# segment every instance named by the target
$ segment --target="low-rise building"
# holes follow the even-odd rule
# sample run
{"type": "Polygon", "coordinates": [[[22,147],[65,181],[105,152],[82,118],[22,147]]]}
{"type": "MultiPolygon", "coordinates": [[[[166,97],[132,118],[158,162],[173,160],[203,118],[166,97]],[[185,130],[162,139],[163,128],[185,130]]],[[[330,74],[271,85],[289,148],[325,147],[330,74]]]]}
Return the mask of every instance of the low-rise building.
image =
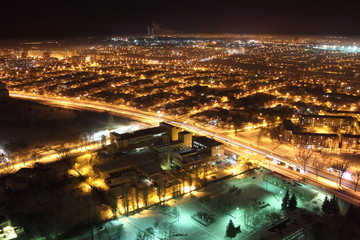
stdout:
{"type": "Polygon", "coordinates": [[[192,135],[192,133],[185,131],[179,133],[179,140],[182,142],[184,147],[186,147],[191,148],[193,144],[192,135]]]}
{"type": "Polygon", "coordinates": [[[124,149],[141,147],[146,146],[154,146],[154,148],[158,148],[160,153],[167,148],[168,143],[172,148],[177,147],[181,147],[185,146],[190,147],[192,146],[192,134],[188,132],[184,131],[180,128],[164,122],[161,122],[159,126],[140,130],[134,132],[128,133],[119,134],[115,132],[110,132],[110,139],[112,144],[118,149],[124,149]]]}
{"type": "Polygon", "coordinates": [[[175,198],[179,196],[184,193],[184,188],[181,186],[183,186],[182,181],[178,179],[173,175],[170,172],[164,171],[157,173],[150,176],[151,181],[155,184],[154,185],[155,189],[160,202],[167,200],[171,198],[175,198]]]}
{"type": "Polygon", "coordinates": [[[0,218],[0,239],[5,240],[9,240],[14,239],[23,240],[27,239],[26,235],[23,228],[21,227],[16,227],[12,226],[11,220],[6,216],[5,215],[1,215],[0,218]]]}
{"type": "Polygon", "coordinates": [[[340,138],[338,134],[312,133],[308,132],[293,132],[291,140],[292,145],[299,147],[306,148],[339,148],[340,138]]]}
{"type": "Polygon", "coordinates": [[[194,138],[193,143],[193,147],[197,149],[201,149],[205,151],[203,152],[208,152],[211,157],[216,158],[223,158],[224,156],[224,144],[219,142],[215,140],[204,136],[202,136],[194,138]]]}
{"type": "Polygon", "coordinates": [[[360,150],[360,135],[343,134],[342,136],[341,147],[341,148],[346,149],[360,150]]]}
{"type": "Polygon", "coordinates": [[[163,122],[161,122],[160,125],[160,127],[162,127],[168,130],[169,137],[170,135],[171,137],[171,141],[177,141],[179,138],[179,133],[181,132],[181,128],[177,127],[167,123],[163,122]]]}
{"type": "Polygon", "coordinates": [[[103,174],[110,188],[110,192],[116,204],[118,210],[121,214],[125,214],[150,205],[155,203],[157,203],[151,200],[156,194],[153,188],[149,183],[148,177],[137,168],[133,166],[123,167],[125,168],[116,169],[112,170],[103,174]]]}
{"type": "MultiPolygon", "coordinates": [[[[305,148],[321,149],[322,148],[331,148],[335,149],[338,148],[352,150],[356,150],[360,149],[360,135],[352,134],[344,134],[340,132],[334,133],[321,133],[309,132],[304,128],[300,129],[293,124],[290,120],[284,120],[282,126],[282,130],[281,137],[284,142],[290,143],[294,146],[305,148]]],[[[302,115],[303,122],[305,118],[308,123],[304,124],[309,127],[308,122],[312,126],[318,126],[327,127],[338,126],[351,127],[343,125],[348,120],[347,124],[351,124],[355,133],[357,130],[359,125],[358,122],[351,117],[343,116],[328,116],[316,118],[315,116],[323,116],[321,115],[302,115]],[[320,125],[314,122],[321,121],[320,125]],[[325,123],[329,124],[331,125],[325,125],[325,123]],[[323,120],[325,119],[331,119],[329,120],[323,120]]]]}
{"type": "Polygon", "coordinates": [[[351,126],[355,121],[354,117],[348,116],[327,115],[302,115],[300,118],[300,124],[304,127],[321,127],[325,126],[338,128],[342,128],[351,126]]]}
{"type": "Polygon", "coordinates": [[[152,127],[154,128],[149,128],[136,131],[135,132],[119,134],[115,132],[111,132],[110,135],[110,139],[112,144],[116,146],[119,149],[125,149],[130,148],[141,147],[151,145],[155,143],[156,142],[162,142],[163,140],[163,135],[167,134],[167,129],[163,127],[152,127]]]}
{"type": "Polygon", "coordinates": [[[144,172],[139,168],[135,166],[129,166],[120,168],[105,172],[103,174],[110,188],[110,192],[116,202],[117,209],[121,214],[125,214],[134,211],[138,209],[145,208],[150,206],[178,196],[184,193],[184,183],[169,172],[165,171],[157,171],[150,175],[144,172]]]}

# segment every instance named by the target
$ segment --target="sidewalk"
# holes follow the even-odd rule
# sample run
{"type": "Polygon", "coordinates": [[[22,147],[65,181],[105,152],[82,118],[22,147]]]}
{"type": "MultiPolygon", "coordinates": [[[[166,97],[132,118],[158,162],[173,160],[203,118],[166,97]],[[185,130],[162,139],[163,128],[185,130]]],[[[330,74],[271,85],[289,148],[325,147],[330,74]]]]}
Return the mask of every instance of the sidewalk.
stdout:
{"type": "MultiPolygon", "coordinates": [[[[270,170],[275,171],[294,179],[305,179],[305,184],[312,186],[319,189],[322,189],[327,192],[333,194],[342,199],[355,205],[360,206],[360,192],[358,191],[355,192],[354,190],[348,187],[344,186],[340,186],[336,183],[320,176],[319,176],[317,180],[315,175],[309,172],[302,174],[296,171],[288,172],[290,171],[285,171],[284,167],[274,164],[270,164],[270,170]]],[[[267,162],[263,164],[268,164],[267,162]]]]}

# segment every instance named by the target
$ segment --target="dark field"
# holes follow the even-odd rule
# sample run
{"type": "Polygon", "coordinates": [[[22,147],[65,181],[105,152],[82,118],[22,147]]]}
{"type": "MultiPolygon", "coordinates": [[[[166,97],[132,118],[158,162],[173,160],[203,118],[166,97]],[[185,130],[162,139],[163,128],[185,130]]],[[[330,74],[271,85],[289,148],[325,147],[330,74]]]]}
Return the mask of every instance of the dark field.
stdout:
{"type": "Polygon", "coordinates": [[[8,153],[23,151],[28,149],[41,148],[47,145],[55,145],[69,142],[80,141],[85,138],[89,138],[94,132],[115,126],[120,124],[124,124],[131,121],[126,119],[112,116],[106,112],[94,112],[70,109],[65,109],[60,107],[44,105],[36,102],[13,99],[10,102],[0,103],[0,147],[8,153]]]}

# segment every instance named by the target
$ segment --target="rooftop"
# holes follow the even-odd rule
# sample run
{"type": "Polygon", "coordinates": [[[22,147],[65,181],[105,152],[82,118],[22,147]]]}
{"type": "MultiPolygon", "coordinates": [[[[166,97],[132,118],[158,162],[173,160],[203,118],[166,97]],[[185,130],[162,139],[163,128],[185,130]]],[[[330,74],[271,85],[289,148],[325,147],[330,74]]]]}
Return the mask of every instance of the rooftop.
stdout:
{"type": "Polygon", "coordinates": [[[351,138],[355,138],[360,139],[360,135],[344,134],[343,133],[343,137],[351,138]]]}
{"type": "Polygon", "coordinates": [[[310,136],[316,136],[331,137],[339,137],[338,134],[334,134],[320,133],[304,132],[293,132],[293,135],[297,135],[310,136]]]}
{"type": "Polygon", "coordinates": [[[116,136],[120,139],[130,139],[144,136],[157,134],[164,133],[168,130],[167,129],[163,127],[152,127],[154,128],[150,128],[139,130],[134,132],[119,134],[115,132],[112,132],[112,134],[116,136]]]}
{"type": "Polygon", "coordinates": [[[329,118],[340,119],[344,119],[353,120],[353,117],[349,116],[343,116],[327,115],[314,115],[312,114],[306,115],[305,114],[301,116],[304,118],[329,118]]]}
{"type": "Polygon", "coordinates": [[[190,132],[186,131],[181,131],[183,132],[178,133],[182,135],[191,134],[190,132]]]}
{"type": "Polygon", "coordinates": [[[327,110],[328,113],[333,113],[337,114],[335,113],[351,114],[360,114],[360,111],[349,111],[341,110],[343,111],[337,110],[327,110]]]}
{"type": "Polygon", "coordinates": [[[223,144],[215,140],[204,136],[199,136],[201,137],[197,137],[192,141],[197,142],[208,147],[218,146],[223,145],[223,144]]]}
{"type": "Polygon", "coordinates": [[[95,165],[101,172],[106,172],[108,173],[113,172],[114,169],[120,169],[125,168],[129,166],[134,166],[141,170],[145,173],[149,175],[162,171],[161,167],[160,166],[156,161],[151,152],[147,151],[139,153],[136,152],[128,153],[117,158],[114,158],[110,157],[106,160],[102,162],[95,165]]]}

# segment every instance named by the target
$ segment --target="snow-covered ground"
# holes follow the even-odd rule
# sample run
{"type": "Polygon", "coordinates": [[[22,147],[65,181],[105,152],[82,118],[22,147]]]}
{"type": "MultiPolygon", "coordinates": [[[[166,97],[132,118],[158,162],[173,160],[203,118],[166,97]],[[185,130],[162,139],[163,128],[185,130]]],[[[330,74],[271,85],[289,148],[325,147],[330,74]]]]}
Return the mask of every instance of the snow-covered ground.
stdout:
{"type": "MultiPolygon", "coordinates": [[[[182,199],[172,200],[166,204],[178,209],[178,217],[162,213],[157,206],[137,214],[119,219],[124,223],[125,239],[135,240],[139,231],[141,232],[151,227],[155,230],[153,239],[205,239],[225,239],[226,227],[230,219],[234,222],[235,226],[240,225],[242,232],[238,234],[236,239],[243,239],[255,232],[275,221],[272,217],[271,213],[275,213],[280,217],[281,202],[286,191],[273,185],[262,181],[262,175],[267,170],[263,170],[245,178],[234,178],[220,182],[211,184],[203,191],[185,195],[182,199]],[[211,214],[215,217],[216,221],[208,226],[204,226],[191,218],[193,214],[200,211],[211,214]],[[229,193],[230,188],[237,189],[241,189],[239,194],[235,192],[229,193]],[[169,237],[169,235],[182,235],[178,236],[169,237]],[[168,238],[164,237],[166,231],[168,238]],[[267,205],[262,209],[259,207],[267,205]],[[229,207],[222,207],[227,204],[229,207]]],[[[313,211],[320,211],[325,194],[320,190],[318,196],[310,202],[304,201],[298,198],[298,206],[313,211]]],[[[346,207],[341,205],[342,210],[346,207]]]]}
{"type": "MultiPolygon", "coordinates": [[[[94,227],[92,233],[92,237],[96,240],[104,239],[104,235],[109,237],[106,239],[119,239],[115,236],[121,231],[119,226],[123,224],[123,231],[121,234],[121,239],[132,240],[138,240],[137,236],[147,230],[152,229],[153,233],[149,239],[158,240],[162,239],[171,240],[191,240],[195,239],[204,240],[221,240],[225,239],[226,227],[231,219],[236,226],[241,226],[241,231],[235,239],[246,239],[256,232],[267,226],[272,224],[281,218],[281,203],[285,193],[284,189],[263,181],[261,177],[269,171],[265,169],[262,169],[249,176],[240,176],[210,184],[203,191],[195,191],[191,194],[187,194],[179,199],[174,199],[167,202],[168,207],[155,206],[136,214],[126,217],[122,217],[108,222],[103,226],[94,227]],[[215,216],[215,221],[206,227],[193,219],[192,215],[198,212],[204,212],[215,216]]],[[[309,202],[298,198],[298,207],[306,209],[315,213],[320,213],[322,204],[325,196],[332,197],[320,189],[315,189],[319,194],[309,202]]],[[[73,240],[80,240],[89,239],[91,231],[87,231],[82,234],[70,239],[73,240]]],[[[349,204],[340,201],[340,210],[344,214],[349,204]]]]}

